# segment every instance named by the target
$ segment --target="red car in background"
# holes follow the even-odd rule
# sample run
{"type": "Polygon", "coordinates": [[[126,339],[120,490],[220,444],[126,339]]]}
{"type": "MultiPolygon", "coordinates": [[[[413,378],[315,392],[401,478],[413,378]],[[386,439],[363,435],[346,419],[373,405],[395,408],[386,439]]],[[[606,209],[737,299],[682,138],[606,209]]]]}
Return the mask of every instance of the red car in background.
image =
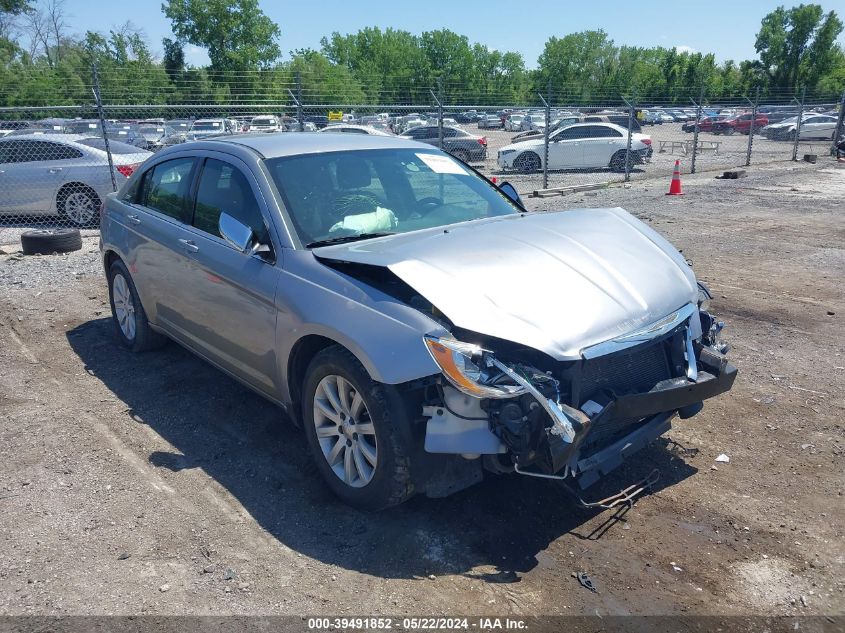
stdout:
{"type": "MultiPolygon", "coordinates": [[[[714,124],[728,119],[728,117],[723,115],[718,115],[716,116],[710,116],[702,117],[699,123],[699,132],[712,132],[714,124]]],[[[685,122],[682,126],[682,131],[687,132],[694,132],[695,126],[695,120],[685,122]]]]}
{"type": "MultiPolygon", "coordinates": [[[[712,125],[712,133],[719,134],[730,135],[736,132],[740,132],[744,134],[748,134],[750,130],[752,121],[752,113],[748,112],[721,121],[714,122],[712,125]]],[[[754,120],[754,128],[756,132],[769,124],[769,118],[764,114],[758,114],[754,120]]]]}

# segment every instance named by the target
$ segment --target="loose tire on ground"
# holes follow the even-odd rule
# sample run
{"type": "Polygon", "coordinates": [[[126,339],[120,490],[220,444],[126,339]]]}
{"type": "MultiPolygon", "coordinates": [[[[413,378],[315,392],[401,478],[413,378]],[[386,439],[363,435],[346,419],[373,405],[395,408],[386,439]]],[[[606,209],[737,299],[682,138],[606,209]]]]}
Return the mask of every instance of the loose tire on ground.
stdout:
{"type": "Polygon", "coordinates": [[[411,471],[410,421],[400,394],[393,387],[375,382],[355,356],[341,346],[333,346],[322,351],[315,356],[307,369],[302,391],[303,424],[308,444],[319,471],[330,489],[348,505],[365,510],[377,510],[399,504],[415,494],[411,471]],[[354,429],[360,425],[373,425],[364,431],[370,435],[367,448],[371,458],[374,448],[376,465],[368,461],[364,466],[369,477],[350,478],[350,484],[343,478],[346,454],[351,453],[350,460],[363,457],[361,447],[355,445],[354,429]],[[333,404],[321,385],[338,386],[337,377],[342,378],[347,398],[352,393],[358,394],[364,403],[356,408],[337,391],[332,392],[342,401],[350,405],[345,407],[333,404]],[[327,412],[335,416],[335,421],[327,416],[327,412]],[[338,408],[345,415],[336,415],[338,408]],[[332,434],[333,424],[337,430],[332,434]]]}
{"type": "Polygon", "coordinates": [[[111,264],[108,273],[110,304],[117,337],[124,346],[134,352],[140,352],[159,348],[167,342],[166,337],[152,330],[130,274],[124,263],[118,259],[111,264]]]}
{"type": "Polygon", "coordinates": [[[63,229],[36,230],[26,231],[21,234],[21,240],[22,250],[25,255],[63,253],[76,251],[82,249],[82,241],[79,229],[61,228],[63,229]]]}

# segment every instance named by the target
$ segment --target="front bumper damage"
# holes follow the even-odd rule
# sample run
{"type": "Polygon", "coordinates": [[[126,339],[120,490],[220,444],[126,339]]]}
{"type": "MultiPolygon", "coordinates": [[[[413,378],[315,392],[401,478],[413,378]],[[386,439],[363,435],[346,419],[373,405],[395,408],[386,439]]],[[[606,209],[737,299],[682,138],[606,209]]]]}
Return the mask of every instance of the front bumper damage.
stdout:
{"type": "Polygon", "coordinates": [[[523,364],[505,362],[491,355],[483,357],[485,365],[524,389],[518,397],[492,400],[472,398],[446,384],[441,390],[445,406],[428,406],[423,411],[429,418],[424,448],[431,453],[459,453],[470,459],[485,455],[484,464],[496,471],[559,479],[574,477],[584,489],[620,465],[623,460],[669,430],[675,414],[687,419],[701,410],[703,401],[730,390],[738,370],[724,356],[726,346],[717,340],[721,324],[691,305],[642,330],[584,351],[582,364],[570,370],[567,386],[562,386],[553,369],[527,371],[523,364]],[[639,388],[626,387],[624,372],[645,371],[646,377],[638,382],[639,388]],[[665,358],[666,377],[644,367],[662,354],[665,358]],[[587,364],[597,360],[617,363],[600,365],[599,379],[590,383],[587,364]]]}

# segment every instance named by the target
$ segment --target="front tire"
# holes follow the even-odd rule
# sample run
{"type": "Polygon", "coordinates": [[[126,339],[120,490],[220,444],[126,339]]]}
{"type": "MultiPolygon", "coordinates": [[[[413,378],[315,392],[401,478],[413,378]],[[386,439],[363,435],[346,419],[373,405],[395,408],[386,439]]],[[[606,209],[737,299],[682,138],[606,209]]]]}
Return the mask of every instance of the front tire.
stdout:
{"type": "Polygon", "coordinates": [[[123,346],[134,352],[140,352],[155,349],[162,346],[167,339],[150,328],[147,317],[128,269],[122,261],[117,260],[110,265],[108,278],[109,284],[109,294],[112,316],[117,336],[123,346]]]}
{"type": "Polygon", "coordinates": [[[302,393],[303,422],[308,443],[317,467],[330,489],[348,505],[364,510],[377,510],[396,505],[410,498],[415,492],[411,476],[410,422],[401,397],[394,388],[375,382],[354,355],[340,346],[333,346],[318,353],[308,367],[302,393]]]}
{"type": "Polygon", "coordinates": [[[513,163],[514,168],[523,173],[530,173],[538,171],[541,169],[541,161],[539,156],[532,152],[525,152],[516,158],[513,163]]]}

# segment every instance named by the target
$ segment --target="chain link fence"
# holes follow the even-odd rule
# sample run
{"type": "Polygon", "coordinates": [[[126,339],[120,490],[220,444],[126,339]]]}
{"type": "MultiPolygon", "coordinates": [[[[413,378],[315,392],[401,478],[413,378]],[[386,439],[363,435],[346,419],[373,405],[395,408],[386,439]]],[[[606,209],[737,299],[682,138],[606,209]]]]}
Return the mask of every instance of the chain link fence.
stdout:
{"type": "Polygon", "coordinates": [[[299,78],[276,88],[274,98],[251,103],[119,105],[100,102],[99,85],[93,85],[93,102],[75,105],[0,108],[0,244],[14,242],[21,231],[32,228],[74,227],[95,230],[104,196],[117,189],[155,152],[190,141],[242,133],[329,133],[398,135],[439,147],[498,182],[510,181],[522,195],[552,195],[568,190],[654,177],[669,181],[677,160],[682,173],[725,170],[764,163],[801,159],[806,154],[828,156],[843,133],[844,94],[840,100],[797,93],[760,98],[759,92],[711,101],[703,90],[687,89],[692,97],[638,98],[635,92],[594,95],[585,100],[581,91],[557,89],[552,85],[531,104],[498,100],[492,95],[482,104],[463,103],[459,89],[445,90],[442,84],[428,88],[415,87],[403,102],[377,92],[372,98],[380,103],[350,103],[330,99],[317,88],[306,89],[299,78]]]}

